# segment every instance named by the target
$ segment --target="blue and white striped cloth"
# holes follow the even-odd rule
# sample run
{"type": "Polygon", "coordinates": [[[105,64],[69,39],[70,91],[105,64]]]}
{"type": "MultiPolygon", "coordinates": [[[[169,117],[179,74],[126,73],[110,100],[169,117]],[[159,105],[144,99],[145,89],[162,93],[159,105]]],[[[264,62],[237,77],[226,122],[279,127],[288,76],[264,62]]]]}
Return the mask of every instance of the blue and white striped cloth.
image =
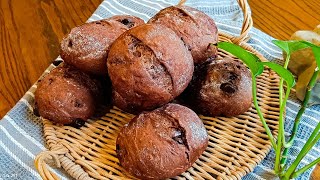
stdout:
{"type": "MultiPolygon", "coordinates": [[[[46,149],[43,134],[42,125],[39,119],[32,112],[32,107],[36,85],[34,85],[16,105],[0,122],[0,179],[21,179],[25,180],[42,179],[36,171],[33,163],[36,155],[46,149]]],[[[131,14],[142,18],[146,21],[161,9],[177,3],[177,1],[163,0],[104,0],[88,21],[92,21],[97,20],[118,14],[131,14]]],[[[226,32],[235,36],[240,34],[242,22],[242,12],[238,5],[236,0],[189,0],[186,4],[202,11],[211,16],[216,22],[220,31],[226,32]]],[[[290,151],[288,159],[290,164],[294,160],[314,128],[319,121],[320,113],[320,106],[314,106],[308,109],[302,119],[297,138],[293,146],[290,151]]],[[[250,31],[250,37],[249,44],[262,53],[268,60],[281,62],[282,58],[282,52],[270,42],[273,38],[254,28],[250,31]]],[[[273,173],[274,152],[272,151],[267,156],[255,169],[252,173],[246,175],[243,179],[247,180],[256,179],[275,179],[273,173]]],[[[299,108],[299,102],[292,95],[287,107],[286,132],[290,133],[293,123],[294,117],[299,108]]],[[[305,165],[316,159],[320,153],[320,143],[317,144],[308,155],[301,163],[300,167],[305,165]]],[[[304,180],[309,179],[312,168],[297,179],[304,180]]],[[[69,179],[69,175],[64,174],[61,170],[53,169],[63,179],[69,179]]]]}

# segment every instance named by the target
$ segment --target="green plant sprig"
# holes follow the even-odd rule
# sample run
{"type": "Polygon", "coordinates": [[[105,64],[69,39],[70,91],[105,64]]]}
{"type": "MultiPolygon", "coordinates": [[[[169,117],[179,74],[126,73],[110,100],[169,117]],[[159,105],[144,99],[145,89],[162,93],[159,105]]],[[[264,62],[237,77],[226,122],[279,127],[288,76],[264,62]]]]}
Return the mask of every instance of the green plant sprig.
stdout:
{"type": "Polygon", "coordinates": [[[284,147],[285,148],[283,152],[281,161],[280,166],[283,167],[285,166],[289,149],[293,144],[298,128],[298,126],[300,122],[300,120],[307,107],[308,102],[311,96],[311,91],[312,89],[315,85],[318,74],[319,76],[319,72],[317,69],[313,74],[311,79],[307,87],[307,91],[306,93],[303,101],[301,107],[298,112],[295,119],[294,124],[292,131],[292,133],[288,142],[288,143],[285,144],[284,147]]]}
{"type": "MultiPolygon", "coordinates": [[[[286,70],[287,68],[290,60],[290,56],[292,52],[302,49],[307,47],[308,46],[304,44],[296,41],[286,41],[276,40],[272,40],[273,43],[285,52],[287,56],[286,57],[285,62],[283,66],[286,70]]],[[[279,87],[280,87],[279,91],[280,107],[283,101],[283,79],[280,75],[281,79],[280,80],[279,87]]]]}
{"type": "Polygon", "coordinates": [[[318,158],[312,162],[304,167],[298,170],[297,172],[293,173],[291,177],[293,178],[293,179],[297,177],[309,169],[312,168],[312,167],[320,162],[320,158],[318,158]]]}
{"type": "MultiPolygon", "coordinates": [[[[286,96],[284,100],[283,97],[283,86],[284,78],[288,78],[282,75],[284,74],[279,74],[283,71],[275,71],[280,75],[279,92],[280,116],[279,117],[279,131],[277,139],[277,146],[281,148],[281,145],[286,146],[285,132],[284,129],[284,120],[283,115],[286,105],[287,100],[290,93],[291,87],[292,89],[294,85],[294,78],[292,74],[290,74],[290,76],[293,80],[292,84],[288,85],[290,86],[289,88],[287,83],[286,96]]],[[[287,69],[290,59],[291,53],[298,50],[308,47],[309,46],[305,44],[298,41],[287,41],[273,40],[272,42],[286,53],[286,58],[284,64],[282,68],[287,69]]],[[[284,167],[283,162],[285,162],[285,160],[281,161],[281,150],[283,149],[279,148],[276,151],[275,168],[275,172],[278,173],[280,172],[282,167],[284,167]]]]}
{"type": "MultiPolygon", "coordinates": [[[[279,103],[280,105],[279,124],[279,129],[278,136],[276,153],[275,166],[275,171],[277,174],[280,170],[280,165],[279,167],[281,152],[282,148],[279,148],[285,140],[284,137],[283,139],[285,133],[284,128],[284,112],[286,107],[286,103],[290,94],[291,87],[292,88],[293,88],[295,84],[295,80],[294,77],[290,71],[280,65],[270,62],[263,62],[263,64],[267,66],[276,72],[281,78],[282,82],[285,81],[287,85],[286,93],[285,94],[285,98],[282,100],[281,98],[279,103]]],[[[279,91],[284,87],[279,86],[279,91]]]]}
{"type": "Polygon", "coordinates": [[[264,69],[260,59],[255,55],[245,50],[239,46],[226,42],[219,42],[218,44],[218,48],[223,49],[227,51],[242,60],[249,68],[251,73],[252,79],[252,89],[253,99],[254,105],[261,121],[265,129],[269,139],[274,149],[278,148],[277,147],[276,143],[271,131],[266,122],[260,108],[258,104],[257,96],[256,81],[256,77],[263,73],[263,69],[264,69]]]}
{"type": "MultiPolygon", "coordinates": [[[[320,132],[318,135],[317,133],[319,132],[320,128],[320,124],[319,122],[317,126],[314,130],[304,146],[303,147],[301,151],[299,153],[296,159],[295,160],[284,174],[283,176],[284,178],[282,179],[288,179],[293,178],[292,176],[296,173],[298,173],[301,169],[304,169],[309,166],[308,165],[302,168],[296,172],[295,171],[297,167],[301,161],[319,139],[320,137],[320,132]]],[[[301,170],[303,171],[305,170],[301,170]]]]}
{"type": "MultiPolygon", "coordinates": [[[[299,41],[302,43],[306,45],[311,48],[315,58],[317,66],[307,86],[307,87],[304,99],[301,107],[296,117],[292,133],[289,141],[290,145],[289,147],[292,146],[293,142],[290,142],[291,138],[294,139],[291,141],[294,141],[300,120],[306,108],[311,95],[311,92],[316,83],[318,75],[319,75],[320,71],[320,47],[308,42],[304,41],[299,41]]],[[[320,138],[320,123],[318,123],[317,127],[316,127],[304,146],[293,163],[292,164],[288,169],[284,175],[285,179],[293,178],[296,177],[304,172],[313,166],[311,166],[315,161],[308,165],[295,172],[295,171],[297,167],[301,161],[311,149],[320,138]]]]}
{"type": "MultiPolygon", "coordinates": [[[[283,66],[286,70],[287,69],[290,59],[292,53],[301,49],[307,48],[309,46],[300,41],[286,41],[276,40],[272,40],[272,42],[286,53],[286,57],[285,62],[283,66]]],[[[279,91],[280,107],[284,101],[282,95],[283,97],[283,77],[280,75],[279,91]]],[[[285,137],[283,132],[282,140],[283,138],[283,145],[286,146],[285,137]]],[[[291,89],[293,87],[292,85],[291,89]]],[[[279,140],[279,137],[278,138],[279,140]]]]}
{"type": "Polygon", "coordinates": [[[287,154],[294,141],[302,115],[304,113],[311,95],[311,91],[316,82],[320,67],[316,68],[312,77],[308,84],[304,100],[296,117],[290,138],[286,143],[284,127],[284,112],[286,107],[286,103],[290,94],[291,89],[294,87],[295,83],[294,76],[287,69],[290,59],[291,53],[304,48],[311,47],[318,66],[320,65],[320,47],[304,41],[284,41],[274,40],[273,43],[283,50],[287,54],[285,62],[283,67],[277,64],[270,62],[263,62],[255,55],[243,49],[239,46],[226,42],[222,42],[218,43],[218,48],[225,50],[243,61],[250,69],[252,77],[252,86],[253,102],[263,126],[265,129],[272,146],[276,152],[275,165],[275,172],[279,177],[281,179],[286,179],[295,178],[320,161],[320,157],[306,166],[296,171],[297,166],[314,145],[320,138],[320,122],[317,126],[296,159],[286,171],[287,154]],[[256,78],[263,73],[264,66],[267,66],[277,73],[280,77],[279,90],[279,102],[280,106],[279,125],[279,130],[277,140],[277,144],[266,122],[258,104],[257,95],[256,78]],[[283,98],[283,83],[286,82],[287,87],[285,94],[283,98]]]}

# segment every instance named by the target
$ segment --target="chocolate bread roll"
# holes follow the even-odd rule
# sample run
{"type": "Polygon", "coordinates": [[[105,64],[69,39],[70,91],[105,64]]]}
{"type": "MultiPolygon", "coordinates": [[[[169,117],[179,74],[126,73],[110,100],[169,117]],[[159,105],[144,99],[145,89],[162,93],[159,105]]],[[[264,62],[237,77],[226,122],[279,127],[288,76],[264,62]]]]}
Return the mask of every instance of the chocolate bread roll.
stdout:
{"type": "Polygon", "coordinates": [[[49,74],[44,77],[38,85],[37,89],[35,93],[35,98],[36,108],[41,116],[54,122],[60,124],[71,124],[77,121],[85,121],[95,113],[96,104],[99,104],[99,98],[101,94],[99,90],[101,85],[100,86],[99,82],[92,79],[86,74],[72,67],[64,65],[64,66],[53,69],[49,74]]]}
{"type": "Polygon", "coordinates": [[[73,28],[69,34],[62,40],[61,45],[61,50],[60,54],[62,59],[67,63],[85,72],[93,74],[102,75],[107,75],[107,68],[106,63],[109,47],[117,37],[130,28],[144,23],[142,19],[136,17],[125,15],[121,15],[107,19],[83,24],[83,25],[73,28]],[[130,21],[128,24],[126,20],[130,21]]]}
{"type": "Polygon", "coordinates": [[[121,109],[133,113],[138,113],[147,110],[151,110],[169,102],[181,93],[186,88],[192,77],[194,67],[191,54],[187,50],[178,36],[170,29],[160,25],[154,24],[145,24],[131,29],[122,34],[113,44],[110,49],[107,62],[109,75],[113,86],[113,103],[121,109]]]}
{"type": "Polygon", "coordinates": [[[211,43],[216,44],[218,41],[218,31],[214,20],[204,13],[194,8],[186,6],[170,6],[160,11],[153,17],[147,23],[154,23],[161,24],[172,29],[174,31],[175,31],[191,52],[193,57],[194,63],[197,64],[204,62],[208,59],[214,59],[217,55],[217,47],[209,45],[211,43]]]}
{"type": "Polygon", "coordinates": [[[141,179],[163,179],[176,176],[187,170],[200,156],[206,148],[208,144],[208,136],[205,128],[200,118],[189,108],[176,104],[169,104],[150,112],[145,112],[140,114],[133,119],[128,124],[123,127],[118,136],[116,144],[117,154],[121,166],[131,174],[141,179]]]}
{"type": "Polygon", "coordinates": [[[196,69],[193,79],[186,91],[183,93],[182,98],[197,112],[204,115],[217,116],[221,115],[228,116],[235,116],[244,113],[251,107],[252,101],[252,84],[250,71],[240,62],[230,58],[225,58],[223,59],[209,61],[203,64],[196,69]]]}

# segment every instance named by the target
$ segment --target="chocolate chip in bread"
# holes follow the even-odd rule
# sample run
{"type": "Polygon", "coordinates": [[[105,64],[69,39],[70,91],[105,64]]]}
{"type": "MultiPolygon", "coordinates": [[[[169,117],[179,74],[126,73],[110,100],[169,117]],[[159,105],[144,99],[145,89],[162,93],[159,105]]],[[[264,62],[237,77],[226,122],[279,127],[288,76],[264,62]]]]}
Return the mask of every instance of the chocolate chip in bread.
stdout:
{"type": "Polygon", "coordinates": [[[176,104],[168,104],[150,112],[145,112],[140,114],[134,118],[126,125],[122,129],[118,136],[116,144],[117,154],[121,166],[131,174],[141,179],[163,179],[176,176],[187,170],[200,156],[206,148],[208,144],[208,136],[205,128],[200,118],[189,108],[176,104]]]}
{"type": "Polygon", "coordinates": [[[164,26],[156,24],[145,24],[131,29],[122,34],[113,44],[110,49],[107,62],[109,75],[113,86],[113,103],[122,110],[133,113],[138,113],[147,110],[151,110],[169,102],[179,95],[186,88],[192,77],[194,67],[192,57],[190,53],[185,47],[179,37],[170,29],[164,26]]]}
{"type": "Polygon", "coordinates": [[[88,75],[70,66],[64,65],[65,66],[58,67],[54,69],[39,82],[35,95],[36,108],[39,115],[56,123],[61,124],[71,124],[75,122],[79,123],[79,121],[85,121],[94,114],[95,110],[97,104],[99,104],[99,99],[101,95],[100,88],[101,86],[99,82],[93,79],[88,75]]]}
{"type": "Polygon", "coordinates": [[[223,59],[208,61],[196,68],[193,79],[186,91],[185,91],[181,97],[191,108],[204,115],[217,116],[223,115],[226,116],[235,116],[244,113],[251,107],[252,101],[252,84],[250,70],[239,61],[229,58],[223,58],[223,59]]]}
{"type": "Polygon", "coordinates": [[[63,60],[67,63],[83,71],[91,74],[100,75],[107,75],[107,68],[106,64],[108,53],[110,46],[114,41],[117,38],[124,32],[130,28],[144,23],[144,21],[137,17],[126,15],[119,15],[107,19],[86,23],[77,27],[73,28],[69,34],[62,40],[61,45],[61,50],[60,55],[63,60]],[[127,20],[131,22],[128,24],[121,22],[127,20]]]}

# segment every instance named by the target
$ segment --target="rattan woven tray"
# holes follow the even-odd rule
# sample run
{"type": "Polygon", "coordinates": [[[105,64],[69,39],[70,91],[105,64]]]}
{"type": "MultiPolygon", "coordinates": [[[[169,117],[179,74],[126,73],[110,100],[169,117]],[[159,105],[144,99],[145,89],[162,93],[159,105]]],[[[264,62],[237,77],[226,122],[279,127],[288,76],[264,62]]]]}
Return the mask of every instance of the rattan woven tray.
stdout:
{"type": "MultiPolygon", "coordinates": [[[[114,107],[106,114],[98,120],[88,120],[82,128],[78,129],[68,126],[57,126],[51,123],[49,120],[43,119],[45,139],[49,150],[41,153],[36,157],[35,166],[43,179],[59,179],[53,172],[49,170],[48,162],[53,161],[58,168],[62,168],[72,177],[76,179],[135,179],[127,174],[119,164],[116,154],[115,147],[117,135],[123,125],[129,122],[133,115],[124,112],[114,107]]],[[[174,179],[239,179],[248,173],[252,171],[257,164],[262,161],[271,148],[271,145],[254,107],[252,106],[249,111],[239,116],[230,118],[222,117],[208,117],[200,115],[204,123],[209,135],[209,146],[202,155],[193,165],[190,169],[174,179]]],[[[265,69],[262,75],[257,78],[258,101],[265,118],[271,129],[274,134],[277,132],[278,119],[279,113],[279,78],[276,73],[269,69],[265,69]]],[[[238,0],[240,6],[243,10],[244,14],[244,22],[241,35],[238,37],[233,37],[227,34],[219,33],[219,41],[226,41],[238,44],[249,51],[254,53],[264,61],[266,61],[266,59],[245,42],[249,31],[252,26],[252,20],[248,8],[248,3],[244,0],[238,0]]],[[[219,49],[219,56],[223,57],[226,56],[233,57],[232,55],[219,49]]]]}

